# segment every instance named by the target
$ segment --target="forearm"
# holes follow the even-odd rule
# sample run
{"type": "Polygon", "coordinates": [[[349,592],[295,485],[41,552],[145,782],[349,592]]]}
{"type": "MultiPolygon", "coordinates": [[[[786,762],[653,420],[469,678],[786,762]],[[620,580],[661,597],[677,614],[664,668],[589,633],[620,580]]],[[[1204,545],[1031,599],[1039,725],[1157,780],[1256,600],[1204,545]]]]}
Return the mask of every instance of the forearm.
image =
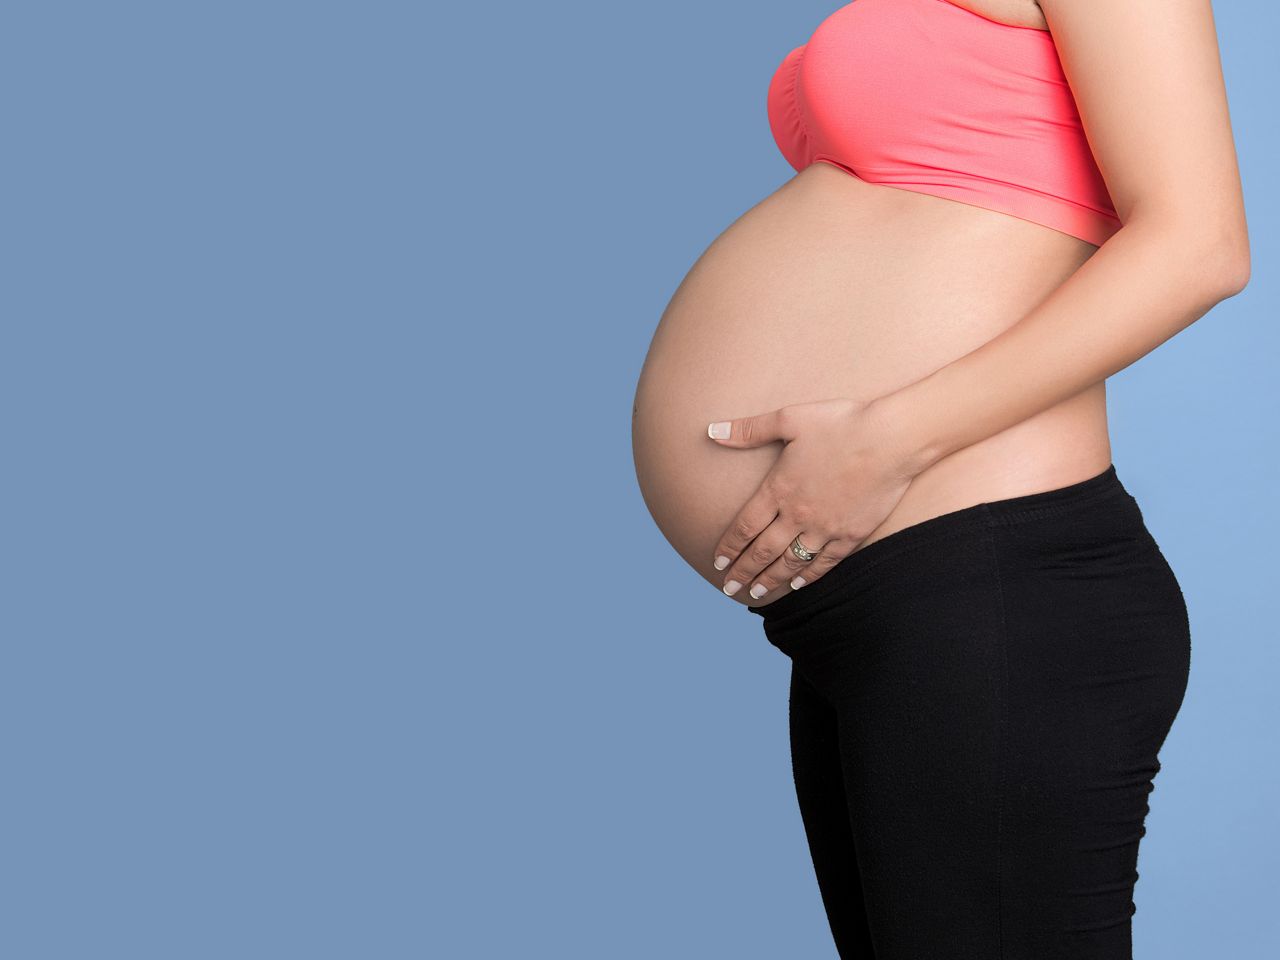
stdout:
{"type": "Polygon", "coordinates": [[[1139,224],[1125,226],[1036,308],[992,340],[916,382],[874,401],[901,444],[901,452],[913,476],[955,451],[990,437],[1067,399],[1135,362],[1242,288],[1248,276],[1247,250],[1206,230],[1198,234],[1139,224]]]}

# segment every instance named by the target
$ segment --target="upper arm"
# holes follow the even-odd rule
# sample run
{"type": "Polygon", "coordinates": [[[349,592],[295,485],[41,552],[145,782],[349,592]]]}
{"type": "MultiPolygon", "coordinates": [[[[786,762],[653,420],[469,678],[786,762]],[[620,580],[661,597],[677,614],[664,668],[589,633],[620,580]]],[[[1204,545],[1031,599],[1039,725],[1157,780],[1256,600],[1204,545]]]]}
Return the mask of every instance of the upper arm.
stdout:
{"type": "Polygon", "coordinates": [[[1167,226],[1200,238],[1234,270],[1249,275],[1248,239],[1242,192],[1210,0],[1039,0],[1078,108],[1084,130],[1122,224],[1144,222],[1167,226]]]}

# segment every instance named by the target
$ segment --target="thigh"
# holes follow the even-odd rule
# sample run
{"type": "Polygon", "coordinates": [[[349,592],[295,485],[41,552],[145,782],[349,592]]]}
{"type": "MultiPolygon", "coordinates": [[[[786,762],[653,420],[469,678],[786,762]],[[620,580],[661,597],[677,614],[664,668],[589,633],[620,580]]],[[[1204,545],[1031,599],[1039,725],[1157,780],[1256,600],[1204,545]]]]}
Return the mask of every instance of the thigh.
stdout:
{"type": "Polygon", "coordinates": [[[1001,825],[1002,723],[1005,698],[1004,625],[996,566],[986,530],[973,530],[954,538],[939,539],[876,566],[838,605],[814,617],[804,643],[794,646],[796,667],[813,681],[836,710],[842,771],[863,886],[869,929],[877,960],[991,959],[1001,956],[1001,825]]]}
{"type": "Polygon", "coordinates": [[[799,807],[820,892],[831,930],[841,958],[874,958],[867,923],[856,850],[844,784],[836,712],[793,667],[791,675],[789,714],[792,766],[799,807]]]}

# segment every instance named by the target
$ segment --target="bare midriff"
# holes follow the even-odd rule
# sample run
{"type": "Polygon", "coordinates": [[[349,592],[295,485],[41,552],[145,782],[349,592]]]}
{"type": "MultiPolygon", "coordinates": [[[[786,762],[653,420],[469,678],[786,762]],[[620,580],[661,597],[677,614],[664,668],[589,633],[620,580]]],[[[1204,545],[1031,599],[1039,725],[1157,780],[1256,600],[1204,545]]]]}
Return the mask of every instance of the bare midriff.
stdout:
{"type": "MultiPolygon", "coordinates": [[[[780,442],[746,450],[723,447],[707,437],[707,423],[761,413],[794,403],[841,397],[871,399],[904,387],[977,348],[1023,318],[1098,249],[1083,240],[1018,217],[940,197],[865,182],[832,164],[812,164],[736,220],[706,249],[676,290],[658,325],[636,387],[632,446],[641,493],[658,527],[677,552],[717,590],[725,577],[712,566],[714,549],[733,518],[765,478],[783,448],[780,442]]],[[[973,505],[1065,486],[1101,473],[1112,462],[1103,381],[1025,421],[938,460],[915,477],[897,506],[858,548],[935,516],[973,505]]],[[[791,590],[785,584],[754,601],[742,589],[734,600],[759,607],[791,590]]]]}

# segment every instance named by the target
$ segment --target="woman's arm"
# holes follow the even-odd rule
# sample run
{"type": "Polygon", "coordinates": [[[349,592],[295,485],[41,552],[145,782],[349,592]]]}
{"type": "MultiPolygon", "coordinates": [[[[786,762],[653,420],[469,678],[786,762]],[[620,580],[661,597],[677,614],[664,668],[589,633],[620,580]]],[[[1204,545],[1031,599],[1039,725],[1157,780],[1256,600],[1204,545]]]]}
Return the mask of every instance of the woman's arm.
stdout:
{"type": "Polygon", "coordinates": [[[1092,149],[1123,227],[1044,301],[1001,335],[916,382],[873,402],[901,443],[912,476],[953,452],[998,433],[1082,391],[1140,359],[1246,285],[1250,270],[1249,244],[1241,188],[1210,0],[1040,0],[1092,149]]]}
{"type": "Polygon", "coordinates": [[[1210,0],[1040,0],[1094,154],[1122,225],[1071,277],[1024,317],[989,342],[916,382],[869,402],[846,398],[790,405],[771,412],[708,425],[709,437],[727,447],[751,447],[782,440],[785,444],[773,468],[730,524],[716,548],[715,568],[724,572],[727,594],[748,583],[755,598],[789,581],[798,588],[821,577],[857,547],[895,507],[916,475],[951,453],[1003,431],[1081,392],[1144,356],[1246,285],[1250,271],[1248,235],[1210,0]],[[806,562],[787,547],[797,532],[811,548],[823,543],[817,558],[806,562]]]}

